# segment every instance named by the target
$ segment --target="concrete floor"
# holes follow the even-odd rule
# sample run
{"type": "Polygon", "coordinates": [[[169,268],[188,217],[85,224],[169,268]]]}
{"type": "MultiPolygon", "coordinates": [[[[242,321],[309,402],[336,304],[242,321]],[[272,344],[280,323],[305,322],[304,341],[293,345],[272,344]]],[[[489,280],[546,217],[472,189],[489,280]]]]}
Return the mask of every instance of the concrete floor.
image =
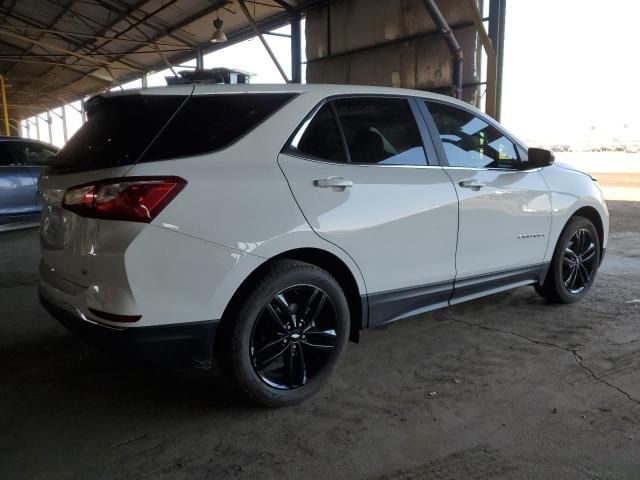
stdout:
{"type": "Polygon", "coordinates": [[[350,344],[344,361],[322,393],[298,407],[271,411],[247,404],[217,372],[171,370],[132,365],[91,348],[56,324],[39,306],[36,297],[37,240],[35,231],[7,232],[0,237],[0,477],[8,479],[178,479],[223,478],[494,479],[538,478],[559,479],[640,479],[640,203],[611,202],[612,232],[607,259],[588,298],[575,306],[549,306],[529,287],[403,321],[383,330],[365,332],[361,345],[350,344]]]}

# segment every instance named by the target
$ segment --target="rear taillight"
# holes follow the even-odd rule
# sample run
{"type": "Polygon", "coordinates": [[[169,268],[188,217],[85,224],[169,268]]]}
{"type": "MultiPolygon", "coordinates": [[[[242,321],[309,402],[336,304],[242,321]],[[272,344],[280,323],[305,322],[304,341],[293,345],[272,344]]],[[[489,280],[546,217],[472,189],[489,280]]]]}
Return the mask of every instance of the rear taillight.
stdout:
{"type": "Polygon", "coordinates": [[[185,186],[187,182],[183,179],[178,177],[126,177],[126,178],[103,180],[70,188],[65,193],[62,204],[63,208],[85,217],[150,223],[185,186]]]}

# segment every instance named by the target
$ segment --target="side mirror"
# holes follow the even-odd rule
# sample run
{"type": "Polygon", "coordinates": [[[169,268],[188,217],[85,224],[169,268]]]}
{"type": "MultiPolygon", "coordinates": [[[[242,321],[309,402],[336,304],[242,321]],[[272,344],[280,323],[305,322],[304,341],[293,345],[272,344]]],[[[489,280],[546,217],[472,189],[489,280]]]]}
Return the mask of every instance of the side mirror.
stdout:
{"type": "Polygon", "coordinates": [[[536,148],[529,148],[527,153],[528,158],[524,165],[526,169],[545,167],[550,165],[555,162],[555,158],[554,153],[546,149],[536,148]]]}

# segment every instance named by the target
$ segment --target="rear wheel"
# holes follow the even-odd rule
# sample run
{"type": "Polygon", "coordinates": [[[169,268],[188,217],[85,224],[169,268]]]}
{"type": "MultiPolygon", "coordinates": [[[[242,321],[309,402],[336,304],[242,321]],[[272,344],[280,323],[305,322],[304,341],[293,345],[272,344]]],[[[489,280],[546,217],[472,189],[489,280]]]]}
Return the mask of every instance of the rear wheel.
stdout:
{"type": "Polygon", "coordinates": [[[582,298],[590,289],[595,278],[600,259],[600,240],[596,229],[592,222],[586,218],[577,216],[570,220],[561,234],[555,249],[551,264],[543,285],[535,285],[536,291],[542,296],[555,303],[573,303],[582,298]]]}
{"type": "Polygon", "coordinates": [[[234,316],[225,342],[230,342],[228,365],[233,376],[246,393],[254,400],[268,406],[282,406],[299,402],[315,393],[327,378],[343,353],[348,339],[349,327],[349,313],[347,301],[338,283],[328,272],[307,263],[289,260],[281,260],[273,263],[248,295],[245,302],[234,316]]]}

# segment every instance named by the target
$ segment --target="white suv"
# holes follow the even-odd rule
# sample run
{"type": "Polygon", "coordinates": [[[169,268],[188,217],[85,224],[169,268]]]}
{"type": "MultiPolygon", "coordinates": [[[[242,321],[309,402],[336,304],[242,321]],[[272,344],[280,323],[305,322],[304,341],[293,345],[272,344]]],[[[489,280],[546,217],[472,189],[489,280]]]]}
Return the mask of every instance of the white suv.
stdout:
{"type": "Polygon", "coordinates": [[[460,101],[424,92],[399,89],[329,85],[229,86],[198,85],[125,92],[92,98],[87,104],[88,121],[58,155],[55,166],[40,179],[39,193],[44,203],[41,233],[40,297],[47,309],[67,327],[100,341],[135,348],[178,344],[201,362],[216,358],[254,400],[273,406],[297,402],[317,391],[343,353],[348,338],[357,342],[360,330],[530,283],[550,301],[569,303],[580,299],[590,288],[606,248],[609,222],[601,191],[589,175],[555,164],[550,152],[527,148],[490,118],[460,101]]]}

